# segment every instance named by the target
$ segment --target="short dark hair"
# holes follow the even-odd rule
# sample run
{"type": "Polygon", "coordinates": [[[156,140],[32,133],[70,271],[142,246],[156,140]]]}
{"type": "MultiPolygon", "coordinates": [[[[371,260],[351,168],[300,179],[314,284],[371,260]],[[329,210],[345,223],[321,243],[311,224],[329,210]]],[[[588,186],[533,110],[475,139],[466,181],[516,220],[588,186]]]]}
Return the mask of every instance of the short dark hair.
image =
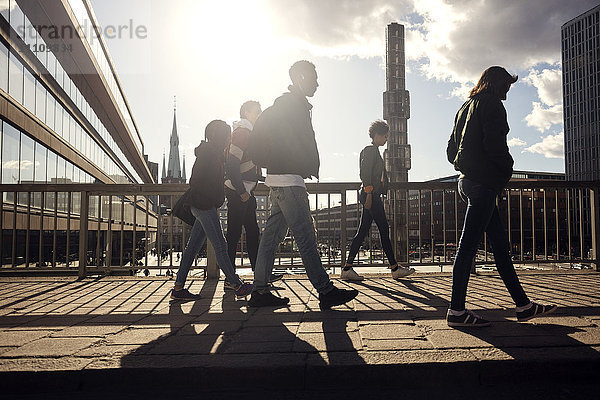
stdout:
{"type": "Polygon", "coordinates": [[[372,140],[374,138],[376,134],[384,135],[388,133],[390,129],[388,124],[384,121],[382,120],[376,120],[370,125],[369,130],[369,135],[372,140]]]}
{"type": "Polygon", "coordinates": [[[303,75],[316,70],[315,66],[312,62],[305,60],[301,60],[296,62],[290,67],[289,72],[290,79],[295,82],[299,75],[303,75]]]}
{"type": "Polygon", "coordinates": [[[471,98],[480,93],[490,93],[502,98],[508,89],[509,85],[517,81],[519,75],[511,75],[505,68],[498,66],[493,66],[486,69],[482,74],[477,84],[470,92],[469,97],[471,98]]]}
{"type": "Polygon", "coordinates": [[[206,126],[205,131],[205,140],[212,141],[221,142],[225,140],[231,136],[231,128],[225,121],[221,120],[213,120],[206,126]]]}
{"type": "Polygon", "coordinates": [[[241,108],[240,109],[240,118],[245,118],[244,114],[245,114],[250,111],[256,107],[260,108],[261,107],[259,101],[249,100],[242,104],[241,108]]]}

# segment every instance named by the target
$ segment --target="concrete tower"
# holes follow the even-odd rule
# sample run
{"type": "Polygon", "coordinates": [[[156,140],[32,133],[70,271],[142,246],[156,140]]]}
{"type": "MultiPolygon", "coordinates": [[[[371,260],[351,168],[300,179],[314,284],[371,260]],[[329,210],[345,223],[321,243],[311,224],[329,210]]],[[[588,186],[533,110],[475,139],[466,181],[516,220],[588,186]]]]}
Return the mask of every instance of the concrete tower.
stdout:
{"type": "MultiPolygon", "coordinates": [[[[405,88],[405,43],[404,26],[397,23],[392,23],[387,26],[386,35],[386,90],[383,95],[383,117],[390,127],[390,134],[387,148],[384,153],[384,158],[390,181],[392,183],[408,181],[408,171],[411,167],[411,154],[408,142],[407,122],[410,117],[410,100],[409,93],[405,88]]],[[[389,217],[392,223],[392,236],[398,261],[408,262],[408,237],[406,207],[407,191],[391,191],[386,204],[389,217]]]]}

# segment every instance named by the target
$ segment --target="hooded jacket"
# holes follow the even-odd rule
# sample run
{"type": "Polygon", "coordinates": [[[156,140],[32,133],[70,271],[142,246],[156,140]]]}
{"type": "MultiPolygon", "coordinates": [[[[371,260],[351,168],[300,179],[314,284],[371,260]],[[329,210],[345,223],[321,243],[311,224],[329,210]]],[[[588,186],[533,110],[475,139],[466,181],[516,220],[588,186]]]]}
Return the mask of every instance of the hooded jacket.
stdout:
{"type": "Polygon", "coordinates": [[[209,142],[203,141],[195,150],[196,159],[192,171],[189,184],[190,184],[189,196],[186,200],[186,205],[194,207],[203,210],[218,208],[224,203],[224,153],[218,149],[215,145],[209,142]]]}
{"type": "Polygon", "coordinates": [[[501,192],[511,177],[514,161],[510,154],[507,142],[508,126],[506,111],[500,98],[490,93],[481,93],[467,100],[457,113],[453,131],[448,141],[447,152],[448,161],[453,164],[455,169],[461,172],[464,177],[501,192]]]}
{"type": "Polygon", "coordinates": [[[265,160],[262,166],[267,167],[267,174],[289,174],[298,175],[303,178],[318,177],[320,162],[319,155],[311,119],[312,106],[301,92],[293,86],[289,86],[290,91],[277,98],[272,106],[266,109],[257,120],[253,132],[257,139],[257,143],[268,148],[259,151],[265,155],[261,158],[265,160]]]}

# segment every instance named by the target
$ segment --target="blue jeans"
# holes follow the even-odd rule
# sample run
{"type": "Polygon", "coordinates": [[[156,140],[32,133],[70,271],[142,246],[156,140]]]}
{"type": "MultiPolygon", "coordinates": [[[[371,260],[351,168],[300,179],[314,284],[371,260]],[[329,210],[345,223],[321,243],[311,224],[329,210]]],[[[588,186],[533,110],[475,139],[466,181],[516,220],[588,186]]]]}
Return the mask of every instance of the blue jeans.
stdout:
{"type": "Polygon", "coordinates": [[[308,278],[320,294],[326,294],[334,288],[322,264],[317,248],[315,230],[309,207],[308,194],[303,187],[272,187],[270,192],[271,208],[271,214],[267,221],[259,246],[254,279],[255,290],[262,292],[267,290],[275,259],[275,253],[279,244],[285,237],[288,227],[291,229],[297,244],[308,278]]]}
{"type": "Polygon", "coordinates": [[[461,178],[458,183],[459,194],[464,201],[468,203],[465,216],[464,225],[453,267],[453,282],[450,309],[457,311],[465,310],[465,301],[472,262],[485,231],[491,245],[497,270],[517,307],[526,305],[530,302],[520,283],[512,262],[510,254],[510,246],[506,232],[502,224],[496,204],[497,193],[492,189],[481,184],[465,178],[461,178]]]}
{"type": "Polygon", "coordinates": [[[189,271],[196,256],[203,246],[207,238],[213,246],[218,264],[225,275],[228,282],[235,286],[241,284],[241,280],[237,275],[228,255],[226,242],[221,228],[219,216],[217,209],[200,210],[191,206],[191,211],[196,219],[191,231],[190,237],[183,253],[181,261],[176,278],[176,285],[184,285],[189,271]]]}
{"type": "Polygon", "coordinates": [[[391,266],[395,265],[396,261],[389,235],[389,225],[387,220],[381,195],[376,193],[372,195],[372,205],[369,211],[364,206],[366,199],[366,193],[361,191],[359,199],[363,206],[359,228],[351,243],[350,249],[347,260],[348,265],[353,264],[355,258],[364,240],[368,233],[373,221],[375,221],[380,233],[381,244],[388,261],[391,266]]]}

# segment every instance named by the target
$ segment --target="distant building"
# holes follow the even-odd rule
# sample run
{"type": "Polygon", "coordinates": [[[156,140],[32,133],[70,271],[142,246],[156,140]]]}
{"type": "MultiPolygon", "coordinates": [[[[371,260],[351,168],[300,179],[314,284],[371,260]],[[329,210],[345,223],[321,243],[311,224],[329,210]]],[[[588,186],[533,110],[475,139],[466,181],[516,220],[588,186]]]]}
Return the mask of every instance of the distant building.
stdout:
{"type": "MultiPolygon", "coordinates": [[[[569,238],[567,233],[568,221],[566,210],[567,194],[563,191],[534,191],[525,189],[521,190],[505,190],[498,199],[499,213],[509,234],[513,254],[517,259],[522,255],[525,260],[547,253],[551,256],[556,254],[557,242],[556,220],[559,220],[559,239],[558,244],[559,254],[567,255],[569,238]],[[546,222],[544,222],[544,201],[546,205],[546,222]],[[559,214],[554,213],[558,208],[559,214]]],[[[431,256],[432,247],[436,255],[443,256],[443,243],[446,242],[446,254],[451,257],[454,253],[461,233],[467,204],[461,200],[455,190],[449,191],[432,191],[428,190],[418,191],[411,190],[409,194],[409,253],[412,259],[431,256]]],[[[565,180],[565,174],[561,173],[520,171],[513,171],[511,181],[540,181],[565,180]]],[[[458,182],[459,174],[436,179],[428,182],[458,182]]]]}
{"type": "Polygon", "coordinates": [[[561,27],[562,43],[562,60],[564,123],[565,160],[566,180],[600,180],[600,4],[594,8],[567,22],[561,27]]]}
{"type": "MultiPolygon", "coordinates": [[[[591,245],[591,236],[583,230],[583,247],[580,238],[580,224],[577,205],[578,198],[568,190],[524,190],[505,190],[499,198],[498,203],[500,216],[509,235],[513,257],[517,260],[534,260],[546,255],[550,258],[566,259],[569,254],[574,258],[579,258],[583,252],[584,258],[591,245]]],[[[400,211],[408,220],[407,234],[408,240],[406,252],[411,261],[431,257],[432,248],[435,256],[443,256],[445,250],[449,260],[454,255],[461,232],[466,206],[454,188],[450,190],[410,190],[408,194],[408,207],[400,211]]],[[[336,206],[311,211],[316,225],[319,246],[337,249],[341,246],[341,206],[336,206]]],[[[565,174],[559,173],[522,171],[513,171],[512,181],[550,181],[565,180],[565,174]]],[[[348,246],[358,227],[361,215],[362,205],[355,203],[346,205],[346,241],[348,246]]],[[[371,236],[363,244],[363,249],[380,249],[379,233],[374,223],[371,228],[371,236]]],[[[428,182],[458,182],[459,174],[432,180],[428,182]]],[[[480,248],[486,249],[483,243],[480,248]]],[[[392,217],[388,212],[388,220],[392,217]]]]}

